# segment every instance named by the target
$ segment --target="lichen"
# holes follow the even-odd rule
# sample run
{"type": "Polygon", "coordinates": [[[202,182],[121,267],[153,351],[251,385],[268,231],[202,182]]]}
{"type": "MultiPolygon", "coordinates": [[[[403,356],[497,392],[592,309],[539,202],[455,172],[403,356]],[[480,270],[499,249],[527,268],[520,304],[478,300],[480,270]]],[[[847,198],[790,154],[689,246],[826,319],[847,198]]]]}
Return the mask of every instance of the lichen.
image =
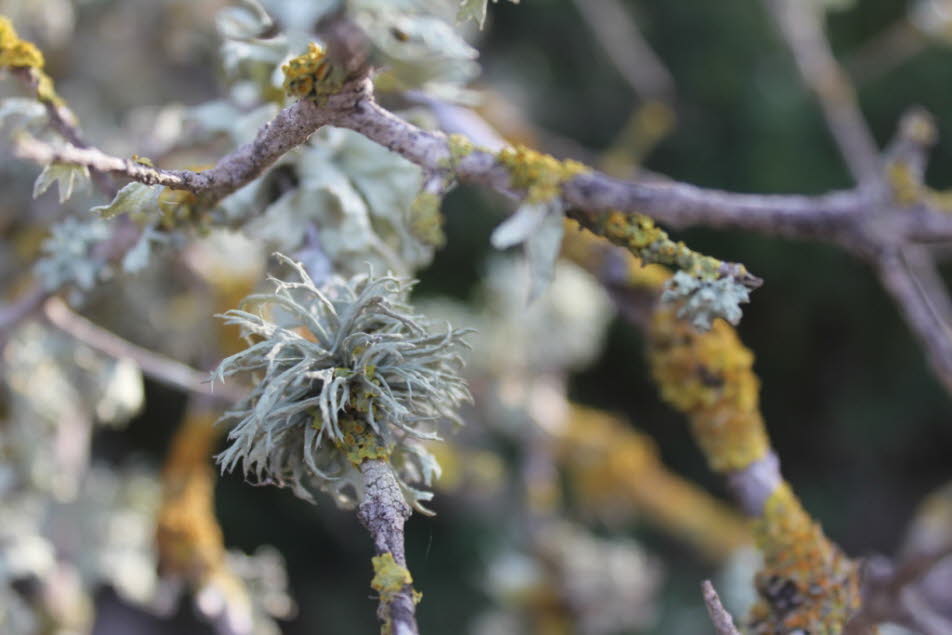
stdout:
{"type": "Polygon", "coordinates": [[[905,207],[910,206],[922,200],[925,189],[908,164],[901,161],[895,161],[888,164],[886,171],[887,181],[891,189],[893,198],[898,205],[905,207]]]}
{"type": "Polygon", "coordinates": [[[25,68],[30,69],[36,84],[36,91],[38,99],[43,102],[61,105],[62,101],[55,92],[51,78],[44,71],[45,60],[42,53],[33,43],[20,39],[10,20],[6,16],[0,15],[0,67],[25,68]]]}
{"type": "Polygon", "coordinates": [[[652,219],[642,214],[625,214],[619,211],[600,214],[571,209],[570,216],[591,232],[627,249],[644,264],[663,264],[680,272],[666,283],[666,293],[661,297],[664,302],[681,302],[677,316],[688,320],[699,330],[708,330],[715,318],[720,317],[733,324],[737,323],[742,315],[739,304],[749,301],[749,290],[758,287],[761,281],[747,271],[743,265],[726,263],[718,259],[695,252],[683,243],[671,240],[667,233],[656,225],[652,219]]]}
{"type": "Polygon", "coordinates": [[[410,218],[409,229],[415,238],[428,245],[435,247],[441,247],[445,245],[446,237],[442,227],[444,219],[440,211],[441,197],[435,193],[422,191],[414,198],[409,211],[410,218]]]}
{"type": "Polygon", "coordinates": [[[755,577],[755,585],[760,598],[749,614],[747,622],[751,633],[755,635],[778,635],[796,632],[824,635],[838,635],[860,603],[857,566],[826,538],[821,529],[806,513],[788,485],[782,484],[768,497],[762,516],[754,523],[754,534],[757,545],[763,553],[764,565],[755,577]]]}
{"type": "Polygon", "coordinates": [[[371,588],[379,593],[382,602],[389,604],[405,587],[413,582],[410,572],[404,567],[397,563],[391,552],[386,552],[371,559],[374,571],[374,576],[371,582],[371,588]]]}
{"type": "Polygon", "coordinates": [[[723,322],[715,322],[708,332],[700,333],[683,321],[676,319],[675,308],[661,305],[655,312],[649,330],[649,358],[653,374],[664,400],[689,417],[693,434],[713,470],[720,472],[739,470],[764,457],[770,446],[758,404],[759,381],[752,369],[753,355],[739,340],[735,330],[723,322]]]}
{"type": "Polygon", "coordinates": [[[497,155],[498,162],[509,171],[511,187],[526,191],[526,200],[531,203],[541,203],[553,200],[560,195],[562,184],[577,175],[591,171],[588,167],[576,161],[570,160],[561,161],[551,156],[520,145],[503,148],[497,155]]]}
{"type": "Polygon", "coordinates": [[[363,486],[358,464],[369,458],[391,458],[407,503],[423,511],[419,503],[431,495],[411,488],[409,482],[428,484],[438,469],[413,439],[436,438],[435,427],[442,419],[459,422],[458,405],[470,397],[460,373],[465,332],[448,327],[440,332],[405,303],[412,283],[403,278],[359,275],[348,280],[333,278],[318,288],[300,263],[278,255],[301,279],[295,282],[273,279],[275,293],[249,295],[238,308],[223,314],[227,324],[240,325],[248,347],[220,363],[218,377],[256,371],[260,376],[251,394],[223,419],[237,422],[228,435],[229,445],[218,459],[224,470],[241,465],[245,474],[261,482],[290,486],[297,495],[311,501],[313,488],[331,491],[339,505],[350,506],[362,498],[363,486]]]}
{"type": "Polygon", "coordinates": [[[285,93],[289,96],[301,99],[310,98],[321,102],[330,95],[338,93],[345,82],[342,72],[329,61],[323,47],[311,41],[306,52],[290,60],[281,67],[285,76],[284,85],[285,93]]]}
{"type": "Polygon", "coordinates": [[[561,464],[566,466],[570,483],[580,506],[587,512],[611,523],[625,522],[634,513],[693,546],[713,562],[720,562],[738,547],[751,541],[747,522],[726,505],[668,469],[662,462],[653,439],[614,415],[573,404],[568,423],[555,433],[557,456],[561,464]]]}

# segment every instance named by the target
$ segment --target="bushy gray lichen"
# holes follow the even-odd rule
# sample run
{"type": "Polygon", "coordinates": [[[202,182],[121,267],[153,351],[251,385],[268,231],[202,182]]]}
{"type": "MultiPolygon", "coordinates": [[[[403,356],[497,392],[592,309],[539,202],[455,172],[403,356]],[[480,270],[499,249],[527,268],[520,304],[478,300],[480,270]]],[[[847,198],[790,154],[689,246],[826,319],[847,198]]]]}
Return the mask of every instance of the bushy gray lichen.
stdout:
{"type": "Polygon", "coordinates": [[[742,311],[738,304],[749,302],[749,289],[733,277],[727,276],[714,280],[700,279],[680,270],[666,283],[661,298],[661,302],[670,302],[683,301],[683,305],[678,309],[677,316],[690,321],[697,330],[706,331],[710,329],[715,318],[721,317],[735,326],[742,318],[742,311]]]}
{"type": "Polygon", "coordinates": [[[74,283],[83,290],[91,289],[105,266],[93,256],[93,248],[109,236],[108,224],[98,218],[83,221],[72,218],[67,218],[52,227],[50,236],[42,244],[43,257],[35,264],[35,271],[43,287],[48,290],[56,290],[65,284],[74,283]]]}
{"type": "Polygon", "coordinates": [[[250,396],[224,418],[236,422],[228,436],[230,444],[217,460],[225,471],[241,465],[245,475],[261,482],[291,487],[297,495],[310,501],[315,488],[331,492],[338,503],[349,507],[362,498],[359,464],[368,459],[391,460],[408,502],[416,507],[431,494],[410,488],[411,481],[428,485],[439,466],[415,440],[435,437],[435,425],[443,420],[459,421],[457,407],[470,396],[461,374],[464,330],[454,330],[447,324],[441,332],[405,304],[412,281],[391,276],[358,275],[346,280],[335,278],[318,289],[300,264],[278,254],[299,276],[300,282],[273,280],[275,293],[248,296],[238,309],[223,314],[227,324],[240,325],[249,347],[221,362],[216,375],[221,379],[238,373],[254,372],[257,382],[250,396]]]}

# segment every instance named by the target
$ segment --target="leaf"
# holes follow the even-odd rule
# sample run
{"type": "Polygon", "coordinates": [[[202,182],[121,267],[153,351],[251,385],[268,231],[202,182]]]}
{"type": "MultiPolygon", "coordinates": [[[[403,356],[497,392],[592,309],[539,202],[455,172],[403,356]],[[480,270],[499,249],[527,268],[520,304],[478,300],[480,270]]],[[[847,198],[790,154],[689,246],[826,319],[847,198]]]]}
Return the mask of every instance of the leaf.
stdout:
{"type": "Polygon", "coordinates": [[[542,222],[525,242],[525,251],[529,267],[530,281],[530,287],[529,298],[530,302],[539,297],[548,287],[554,278],[556,265],[564,233],[563,215],[559,206],[550,204],[550,208],[544,217],[542,222]]]}
{"type": "Polygon", "coordinates": [[[158,199],[161,189],[157,187],[151,186],[136,182],[132,182],[123,187],[110,204],[92,207],[90,211],[97,214],[102,218],[108,220],[125,213],[136,212],[159,212],[158,199]]]}
{"type": "MultiPolygon", "coordinates": [[[[460,0],[460,6],[457,13],[457,22],[462,23],[469,19],[476,21],[481,30],[484,26],[487,10],[488,0],[460,0]]],[[[509,0],[514,4],[518,4],[520,0],[509,0]]],[[[499,0],[493,0],[494,3],[499,0]]]]}
{"type": "Polygon", "coordinates": [[[488,0],[461,0],[460,6],[457,13],[457,22],[462,23],[472,18],[478,25],[481,30],[483,28],[485,20],[488,0]]]}
{"type": "Polygon", "coordinates": [[[526,241],[542,224],[549,209],[549,204],[544,203],[525,203],[518,208],[515,213],[494,229],[490,239],[493,246],[498,249],[504,249],[526,241]]]}
{"type": "Polygon", "coordinates": [[[89,182],[89,172],[86,166],[53,163],[46,166],[34,182],[33,195],[34,199],[46,192],[53,183],[57,181],[59,193],[59,200],[61,204],[70,198],[75,188],[83,190],[87,189],[89,182]]]}
{"type": "Polygon", "coordinates": [[[540,203],[525,203],[519,207],[515,213],[495,229],[491,237],[491,243],[498,249],[502,249],[523,243],[529,267],[530,279],[530,301],[538,297],[551,282],[563,235],[563,218],[561,201],[558,198],[540,203]]]}

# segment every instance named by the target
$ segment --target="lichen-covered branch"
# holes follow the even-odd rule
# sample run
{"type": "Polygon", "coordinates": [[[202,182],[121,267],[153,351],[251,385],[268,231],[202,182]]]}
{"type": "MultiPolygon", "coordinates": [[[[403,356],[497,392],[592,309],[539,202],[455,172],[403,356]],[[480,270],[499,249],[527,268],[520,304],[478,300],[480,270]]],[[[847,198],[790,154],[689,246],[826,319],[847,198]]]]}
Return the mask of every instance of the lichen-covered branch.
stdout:
{"type": "Polygon", "coordinates": [[[416,635],[418,631],[415,616],[415,607],[421,596],[413,589],[411,576],[406,567],[404,540],[404,524],[411,514],[411,509],[405,500],[392,467],[388,461],[383,459],[369,459],[360,464],[360,470],[363,477],[364,497],[357,509],[357,517],[371,535],[374,545],[375,556],[373,560],[374,576],[371,586],[379,594],[378,615],[382,625],[381,630],[382,635],[416,635]]]}
{"type": "Polygon", "coordinates": [[[556,432],[557,458],[567,468],[570,482],[584,508],[591,513],[613,516],[630,508],[666,532],[679,538],[696,549],[712,562],[721,562],[737,548],[750,542],[751,536],[745,521],[727,505],[671,471],[662,463],[653,440],[616,417],[600,411],[573,405],[567,425],[556,432]]]}
{"type": "Polygon", "coordinates": [[[675,307],[658,307],[649,329],[649,359],[663,399],[688,416],[694,436],[713,470],[726,475],[742,509],[755,520],[755,540],[764,557],[764,566],[757,575],[756,586],[760,599],[747,620],[752,634],[788,633],[799,628],[814,632],[839,632],[859,603],[857,568],[823,533],[804,510],[788,485],[781,479],[758,405],[759,382],[752,370],[753,354],[742,345],[731,326],[718,321],[708,333],[699,333],[675,317],[675,307]]]}

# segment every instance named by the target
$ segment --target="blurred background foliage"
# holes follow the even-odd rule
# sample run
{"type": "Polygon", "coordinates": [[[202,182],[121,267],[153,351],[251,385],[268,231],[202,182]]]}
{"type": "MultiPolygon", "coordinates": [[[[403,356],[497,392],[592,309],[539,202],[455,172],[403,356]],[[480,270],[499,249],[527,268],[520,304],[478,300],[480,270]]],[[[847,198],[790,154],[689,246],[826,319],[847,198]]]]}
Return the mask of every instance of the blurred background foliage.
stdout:
{"type": "MultiPolygon", "coordinates": [[[[746,309],[739,333],[756,355],[755,368],[762,381],[762,409],[785,474],[827,534],[852,555],[895,552],[917,502],[949,478],[952,435],[950,403],[898,313],[865,265],[833,247],[732,232],[697,229],[675,234],[703,253],[742,263],[766,280],[746,309]]],[[[750,0],[671,2],[632,0],[624,4],[676,80],[676,126],[645,159],[644,167],[682,181],[734,191],[818,193],[851,185],[818,111],[760,3],[750,0]]],[[[193,106],[221,93],[214,15],[224,2],[125,0],[4,1],[0,9],[46,52],[49,71],[92,139],[116,155],[152,154],[136,143],[164,105],[174,101],[193,106]]],[[[484,71],[476,87],[486,92],[482,111],[509,134],[558,154],[577,147],[585,161],[610,149],[641,102],[616,70],[570,0],[525,0],[519,5],[493,4],[484,32],[472,32],[484,71]]],[[[284,491],[248,487],[236,473],[217,481],[216,508],[226,543],[249,552],[272,543],[285,557],[298,615],[283,625],[288,634],[375,631],[369,588],[371,546],[355,518],[323,499],[314,507],[284,491]]],[[[492,434],[480,441],[502,459],[497,486],[437,492],[434,518],[413,517],[408,524],[408,558],[417,588],[425,594],[418,615],[423,633],[460,632],[495,602],[486,584],[490,562],[514,539],[500,519],[518,508],[518,489],[508,485],[519,462],[519,447],[504,435],[492,434]]],[[[923,35],[919,52],[877,67],[864,52],[879,35],[907,17],[915,4],[905,0],[857,0],[827,18],[834,52],[862,77],[856,88],[879,145],[887,143],[904,108],[919,103],[936,115],[941,135],[928,171],[931,184],[952,186],[952,41],[923,35]]],[[[665,464],[717,496],[726,496],[722,482],[709,472],[681,417],[660,402],[646,365],[641,333],[615,318],[599,357],[569,379],[572,400],[622,414],[655,440],[665,464]]],[[[486,272],[490,232],[511,205],[496,196],[464,186],[445,201],[447,245],[421,274],[417,297],[471,300],[486,272]]],[[[635,518],[619,530],[637,539],[664,566],[654,620],[643,625],[643,633],[707,632],[697,581],[718,572],[683,543],[635,518]]],[[[144,411],[124,430],[97,429],[93,441],[93,455],[118,464],[131,458],[160,465],[187,404],[184,395],[146,380],[144,411]]],[[[29,201],[34,165],[4,161],[0,225],[26,223],[36,241],[58,210],[52,196],[29,201]]],[[[98,600],[102,623],[128,619],[137,633],[208,632],[184,602],[173,624],[137,613],[103,590],[98,600]]],[[[95,315],[120,310],[109,302],[110,282],[88,303],[95,315]]],[[[173,336],[171,331],[131,332],[137,342],[173,336]]],[[[18,87],[4,80],[0,90],[15,95],[18,87]]]]}

